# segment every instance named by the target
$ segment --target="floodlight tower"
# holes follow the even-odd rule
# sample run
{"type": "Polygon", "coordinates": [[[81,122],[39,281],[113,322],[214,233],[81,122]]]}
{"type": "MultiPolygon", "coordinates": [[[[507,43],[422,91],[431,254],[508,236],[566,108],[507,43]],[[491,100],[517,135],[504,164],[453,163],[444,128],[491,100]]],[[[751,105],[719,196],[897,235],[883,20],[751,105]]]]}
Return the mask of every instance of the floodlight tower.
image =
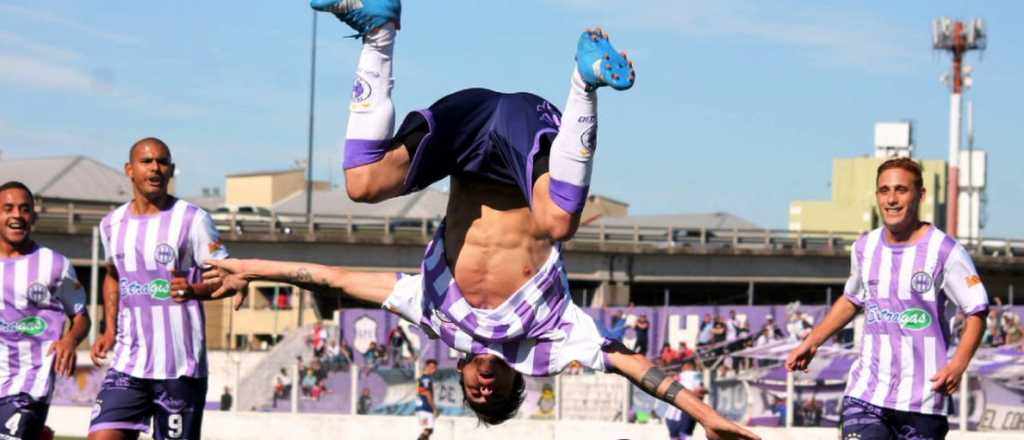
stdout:
{"type": "Polygon", "coordinates": [[[983,22],[980,18],[966,21],[952,21],[944,16],[934,21],[933,28],[933,48],[950,52],[953,59],[952,76],[948,73],[942,76],[943,81],[951,88],[949,140],[949,155],[947,185],[947,199],[946,232],[953,237],[959,237],[957,229],[959,189],[959,162],[961,139],[962,90],[970,87],[972,83],[970,66],[963,65],[963,56],[970,50],[984,50],[986,46],[986,35],[983,22]]]}

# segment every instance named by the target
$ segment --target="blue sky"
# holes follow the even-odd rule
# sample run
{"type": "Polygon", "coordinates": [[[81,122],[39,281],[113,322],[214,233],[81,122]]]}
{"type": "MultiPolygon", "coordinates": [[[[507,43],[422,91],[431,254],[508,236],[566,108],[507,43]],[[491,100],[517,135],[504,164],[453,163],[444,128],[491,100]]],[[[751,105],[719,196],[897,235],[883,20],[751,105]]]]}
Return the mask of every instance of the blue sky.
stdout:
{"type": "MultiPolygon", "coordinates": [[[[785,228],[790,199],[828,199],[831,159],[871,153],[874,121],[914,119],[919,157],[946,159],[949,97],[937,78],[949,68],[948,56],[930,50],[930,22],[936,16],[985,17],[991,36],[983,59],[971,54],[976,86],[965,96],[975,102],[976,147],[990,151],[987,235],[1023,237],[1024,193],[1019,105],[1024,99],[1020,78],[1024,30],[1015,20],[1024,10],[1017,1],[838,2],[533,0],[521,1],[407,1],[396,53],[394,99],[400,115],[464,87],[484,86],[503,91],[532,91],[561,106],[565,100],[575,40],[582,27],[602,23],[618,47],[629,50],[638,67],[638,84],[625,94],[601,90],[601,130],[592,191],[628,201],[637,214],[728,211],[768,227],[785,228]]],[[[129,145],[140,136],[159,136],[169,143],[180,168],[180,192],[188,194],[207,186],[222,186],[224,174],[287,167],[305,158],[311,14],[304,1],[230,2],[0,1],[0,149],[8,159],[85,153],[114,166],[122,164],[129,145]]],[[[341,181],[340,162],[350,86],[359,43],[342,37],[352,32],[330,16],[320,16],[314,171],[317,178],[341,181]]]]}

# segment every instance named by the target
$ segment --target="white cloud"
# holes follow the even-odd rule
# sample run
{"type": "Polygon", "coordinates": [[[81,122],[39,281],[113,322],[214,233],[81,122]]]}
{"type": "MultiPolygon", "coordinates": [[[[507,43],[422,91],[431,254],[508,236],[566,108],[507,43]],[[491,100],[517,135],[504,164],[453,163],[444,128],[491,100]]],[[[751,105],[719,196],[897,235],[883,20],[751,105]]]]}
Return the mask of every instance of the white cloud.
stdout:
{"type": "Polygon", "coordinates": [[[90,37],[122,45],[140,47],[145,45],[145,41],[137,37],[131,35],[109,31],[84,24],[69,18],[43,10],[7,4],[0,4],[0,14],[4,14],[9,16],[14,15],[43,24],[60,26],[90,37]]]}
{"type": "Polygon", "coordinates": [[[0,71],[0,81],[11,85],[45,89],[78,92],[88,92],[93,89],[94,82],[91,76],[72,67],[65,66],[26,56],[0,53],[0,65],[4,66],[0,71]]]}
{"type": "Polygon", "coordinates": [[[0,49],[7,49],[18,52],[23,52],[47,59],[65,62],[73,61],[81,58],[81,54],[65,48],[44,44],[24,37],[12,32],[0,30],[0,49]]]}
{"type": "Polygon", "coordinates": [[[122,145],[116,150],[109,144],[103,142],[104,135],[100,133],[87,133],[75,132],[71,129],[58,127],[50,127],[43,129],[28,126],[0,118],[0,147],[4,158],[26,158],[58,155],[85,154],[98,159],[109,157],[116,151],[125,150],[122,145]]]}

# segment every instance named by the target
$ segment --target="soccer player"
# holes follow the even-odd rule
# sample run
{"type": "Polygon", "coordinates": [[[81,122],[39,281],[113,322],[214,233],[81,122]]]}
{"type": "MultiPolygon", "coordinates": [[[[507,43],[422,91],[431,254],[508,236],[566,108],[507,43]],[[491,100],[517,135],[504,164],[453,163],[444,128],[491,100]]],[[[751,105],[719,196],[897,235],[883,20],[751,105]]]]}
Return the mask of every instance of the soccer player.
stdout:
{"type": "Polygon", "coordinates": [[[433,431],[435,418],[438,413],[438,409],[435,403],[434,394],[434,374],[437,370],[437,361],[433,359],[425,361],[422,375],[417,379],[417,394],[418,396],[416,410],[417,417],[423,430],[418,438],[420,440],[428,440],[433,431]]]}
{"type": "Polygon", "coordinates": [[[29,188],[20,182],[11,181],[0,185],[0,309],[0,391],[0,439],[35,439],[44,437],[44,427],[54,386],[54,375],[71,376],[76,366],[76,348],[88,332],[91,322],[84,306],[85,292],[77,280],[73,266],[68,258],[36,243],[30,237],[35,220],[34,199],[29,188]],[[65,320],[71,320],[70,330],[64,332],[65,320]]]}
{"type": "Polygon", "coordinates": [[[393,274],[361,273],[316,265],[259,261],[214,263],[223,269],[225,285],[234,286],[230,273],[241,279],[266,278],[297,283],[302,287],[343,289],[349,295],[380,304],[466,355],[459,364],[465,400],[483,423],[498,424],[514,416],[524,397],[524,374],[543,376],[557,374],[575,360],[592,369],[617,372],[633,381],[649,393],[691,413],[704,424],[710,438],[757,438],[753,434],[722,417],[641,356],[601,336],[593,320],[571,301],[559,243],[573,236],[588,192],[597,131],[597,88],[607,86],[624,91],[632,86],[636,75],[624,53],[616,52],[601,29],[584,31],[577,42],[576,63],[571,72],[569,97],[564,114],[543,98],[527,93],[505,94],[483,89],[468,89],[446,96],[426,109],[410,113],[394,134],[394,108],[391,101],[393,51],[401,16],[398,0],[312,0],[314,9],[331,12],[354,29],[363,39],[351,101],[344,162],[348,195],[356,201],[375,202],[422,189],[447,176],[452,180],[446,219],[427,248],[421,275],[397,277],[393,274]]]}
{"type": "MultiPolygon", "coordinates": [[[[688,414],[675,407],[670,407],[666,412],[664,416],[671,440],[688,440],[693,434],[696,424],[696,420],[688,414]]],[[[693,393],[699,398],[703,398],[707,393],[703,386],[701,373],[694,368],[694,361],[690,360],[684,362],[681,370],[675,379],[687,390],[693,393]]]]}
{"type": "Polygon", "coordinates": [[[94,363],[100,365],[112,349],[111,367],[104,381],[92,414],[89,440],[136,439],[141,431],[147,431],[154,416],[155,439],[199,438],[207,387],[207,369],[204,314],[199,300],[206,299],[219,285],[201,282],[200,268],[207,259],[228,257],[210,217],[203,209],[168,194],[168,184],[174,172],[171,152],[164,142],[155,138],[145,138],[132,145],[124,168],[133,185],[133,199],[108,214],[101,222],[100,231],[107,258],[107,270],[103,285],[106,325],[103,335],[95,342],[92,353],[94,363]]]}
{"type": "Polygon", "coordinates": [[[909,158],[890,159],[879,166],[876,179],[876,198],[883,226],[864,235],[855,242],[851,254],[851,272],[844,291],[825,318],[787,358],[786,367],[791,370],[806,370],[818,348],[863,310],[866,318],[860,346],[860,357],[851,367],[844,398],[841,419],[842,438],[858,438],[862,440],[900,439],[943,439],[947,432],[950,397],[959,387],[961,378],[981,340],[989,299],[967,251],[955,240],[919,218],[919,207],[926,190],[922,181],[921,167],[909,158]],[[953,307],[967,315],[962,340],[950,359],[946,356],[950,340],[945,312],[953,312],[953,307]]]}

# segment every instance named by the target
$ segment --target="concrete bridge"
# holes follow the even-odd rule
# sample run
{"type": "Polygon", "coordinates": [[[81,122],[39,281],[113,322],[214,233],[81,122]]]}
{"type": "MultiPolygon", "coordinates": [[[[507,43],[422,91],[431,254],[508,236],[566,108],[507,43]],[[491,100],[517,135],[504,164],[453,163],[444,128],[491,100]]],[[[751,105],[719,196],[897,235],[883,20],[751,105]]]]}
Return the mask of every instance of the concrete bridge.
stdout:
{"type": "MultiPolygon", "coordinates": [[[[837,297],[849,272],[849,247],[858,234],[822,232],[813,233],[771,230],[721,230],[626,226],[622,227],[584,226],[566,247],[566,261],[574,294],[581,303],[596,305],[723,304],[775,304],[798,300],[807,303],[823,303],[837,297]]],[[[373,270],[417,271],[424,248],[436,227],[437,220],[357,217],[316,217],[310,222],[281,223],[276,221],[240,223],[232,219],[217,224],[233,256],[308,261],[373,270]]],[[[1011,302],[1014,284],[1024,286],[1024,240],[984,240],[968,245],[990,294],[1011,302]]],[[[80,269],[85,269],[91,262],[92,231],[101,213],[44,214],[36,226],[35,239],[69,256],[80,269]]],[[[79,270],[84,284],[88,285],[88,270],[79,270]]]]}

